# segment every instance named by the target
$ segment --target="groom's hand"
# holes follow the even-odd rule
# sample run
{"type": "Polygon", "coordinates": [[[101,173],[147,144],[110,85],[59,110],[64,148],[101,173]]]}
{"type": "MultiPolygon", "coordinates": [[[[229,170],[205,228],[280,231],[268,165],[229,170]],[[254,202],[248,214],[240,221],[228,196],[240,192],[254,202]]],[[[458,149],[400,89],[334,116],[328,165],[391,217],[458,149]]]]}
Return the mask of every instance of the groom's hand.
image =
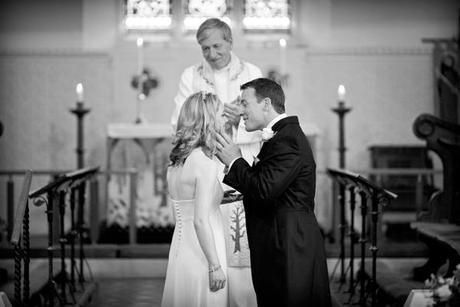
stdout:
{"type": "Polygon", "coordinates": [[[232,141],[229,136],[228,136],[224,134],[221,133],[217,134],[217,156],[221,162],[227,166],[229,166],[232,161],[242,156],[240,148],[235,144],[232,141]]]}

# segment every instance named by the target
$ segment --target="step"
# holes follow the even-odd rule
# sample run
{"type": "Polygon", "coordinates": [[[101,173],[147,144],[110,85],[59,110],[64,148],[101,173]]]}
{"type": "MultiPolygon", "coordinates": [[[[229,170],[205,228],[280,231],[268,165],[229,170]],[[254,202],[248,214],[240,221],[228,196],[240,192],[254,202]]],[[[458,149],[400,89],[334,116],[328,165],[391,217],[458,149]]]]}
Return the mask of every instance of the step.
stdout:
{"type": "MultiPolygon", "coordinates": [[[[32,295],[39,292],[44,288],[48,281],[48,259],[32,259],[29,266],[30,274],[30,294],[32,295]]],[[[12,303],[14,304],[14,262],[11,258],[10,260],[0,260],[0,266],[7,270],[8,277],[8,281],[4,284],[0,286],[0,291],[5,293],[12,303]]],[[[56,260],[53,263],[53,274],[55,278],[59,275],[60,271],[60,262],[56,260]]]]}
{"type": "MultiPolygon", "coordinates": [[[[425,288],[424,283],[412,279],[412,271],[414,267],[424,264],[427,259],[420,258],[416,260],[412,259],[399,259],[385,258],[383,259],[378,259],[377,262],[376,272],[377,276],[376,280],[378,287],[382,290],[393,306],[403,306],[412,289],[421,289],[425,288]]],[[[366,272],[368,276],[371,276],[372,264],[370,258],[366,262],[366,272]]]]}
{"type": "Polygon", "coordinates": [[[0,286],[7,282],[8,280],[8,273],[6,269],[7,268],[0,267],[0,286]]]}
{"type": "Polygon", "coordinates": [[[411,223],[416,221],[417,217],[417,216],[416,212],[410,211],[412,212],[400,211],[384,211],[382,214],[382,223],[393,223],[397,224],[404,223],[411,223]]]}

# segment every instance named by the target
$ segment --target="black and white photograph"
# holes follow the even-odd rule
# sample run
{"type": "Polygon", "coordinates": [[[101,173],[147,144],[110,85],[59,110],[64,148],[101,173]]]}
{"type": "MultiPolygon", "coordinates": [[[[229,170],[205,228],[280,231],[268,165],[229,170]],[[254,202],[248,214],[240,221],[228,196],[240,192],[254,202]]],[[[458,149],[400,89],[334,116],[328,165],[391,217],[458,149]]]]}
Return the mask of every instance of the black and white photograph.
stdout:
{"type": "Polygon", "coordinates": [[[3,0],[0,8],[0,307],[460,307],[460,2],[451,0],[19,0],[3,0]]]}

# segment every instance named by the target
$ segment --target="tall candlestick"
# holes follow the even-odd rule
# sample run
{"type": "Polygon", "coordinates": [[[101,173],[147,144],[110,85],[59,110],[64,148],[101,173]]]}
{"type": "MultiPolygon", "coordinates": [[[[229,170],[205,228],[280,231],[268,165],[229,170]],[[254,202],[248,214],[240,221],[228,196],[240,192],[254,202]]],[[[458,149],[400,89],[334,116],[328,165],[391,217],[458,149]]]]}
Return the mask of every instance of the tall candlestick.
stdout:
{"type": "Polygon", "coordinates": [[[345,135],[344,118],[347,113],[352,109],[345,106],[345,88],[343,85],[339,85],[338,90],[338,106],[331,110],[338,115],[339,119],[339,149],[338,147],[339,153],[339,168],[345,168],[345,153],[346,149],[345,144],[345,135]]]}
{"type": "Polygon", "coordinates": [[[83,102],[84,100],[84,89],[82,83],[78,83],[76,86],[77,102],[83,102]]]}
{"type": "Polygon", "coordinates": [[[286,71],[286,48],[287,44],[286,40],[282,38],[282,39],[279,40],[280,50],[280,71],[281,75],[284,75],[286,71]]]}
{"type": "Polygon", "coordinates": [[[77,90],[78,100],[75,108],[70,110],[72,114],[76,115],[77,119],[77,146],[76,150],[77,156],[77,168],[81,168],[84,167],[84,136],[83,119],[86,114],[90,112],[90,109],[85,107],[83,104],[83,88],[80,82],[77,86],[77,90]]]}
{"type": "Polygon", "coordinates": [[[138,38],[137,40],[138,54],[138,73],[139,77],[141,76],[143,68],[143,40],[142,38],[138,38]]]}

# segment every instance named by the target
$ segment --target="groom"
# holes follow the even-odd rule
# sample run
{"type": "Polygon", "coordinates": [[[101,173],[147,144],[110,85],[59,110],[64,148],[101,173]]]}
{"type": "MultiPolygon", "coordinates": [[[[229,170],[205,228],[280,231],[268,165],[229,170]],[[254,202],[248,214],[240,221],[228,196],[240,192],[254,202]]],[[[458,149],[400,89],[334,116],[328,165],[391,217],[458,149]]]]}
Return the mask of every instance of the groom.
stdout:
{"type": "Polygon", "coordinates": [[[314,213],[315,177],[315,163],[309,143],[301,129],[297,117],[285,115],[285,96],[281,87],[270,79],[258,78],[242,85],[242,104],[244,108],[243,117],[247,131],[261,130],[265,139],[260,152],[251,167],[242,157],[239,148],[225,135],[218,135],[218,157],[227,167],[224,182],[243,194],[246,214],[247,233],[251,255],[252,277],[259,307],[274,306],[283,306],[292,307],[297,306],[326,307],[331,306],[327,268],[323,240],[314,213]]]}

